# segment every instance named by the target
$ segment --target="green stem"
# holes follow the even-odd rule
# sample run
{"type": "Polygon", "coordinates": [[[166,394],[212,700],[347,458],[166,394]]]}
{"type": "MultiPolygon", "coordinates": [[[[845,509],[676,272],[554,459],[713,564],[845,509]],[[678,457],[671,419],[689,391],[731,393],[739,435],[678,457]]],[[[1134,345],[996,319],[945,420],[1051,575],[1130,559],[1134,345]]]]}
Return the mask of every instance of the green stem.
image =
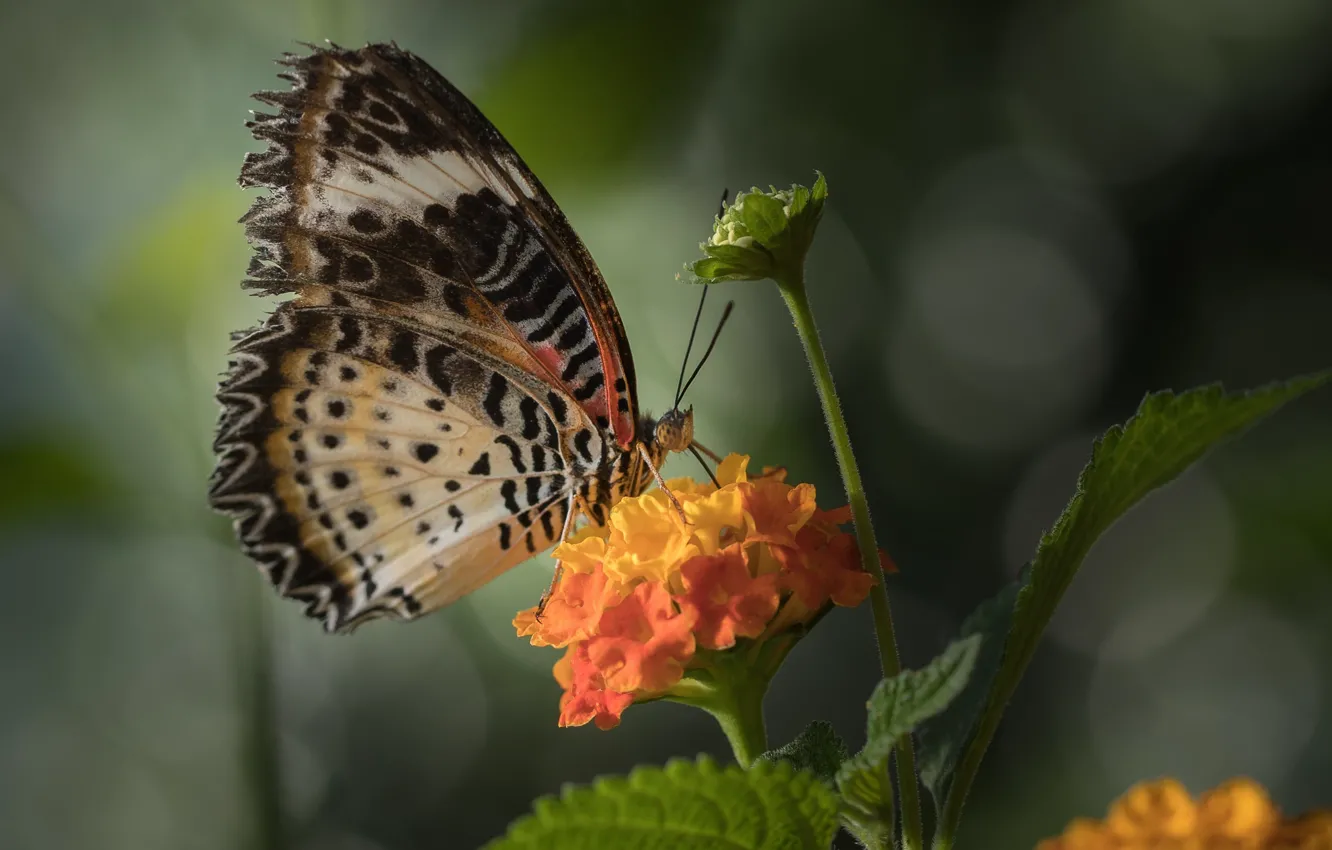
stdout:
{"type": "Polygon", "coordinates": [[[729,706],[704,707],[714,716],[730,743],[737,762],[742,767],[747,768],[768,749],[761,700],[735,703],[729,706]]]}
{"type": "MultiPolygon", "coordinates": [[[[943,806],[940,813],[932,850],[949,850],[953,847],[965,800],[977,774],[982,760],[1002,718],[1002,711],[986,711],[963,757],[955,771],[943,806]]],[[[1005,695],[1005,705],[1011,692],[1005,695]]]]}
{"type": "MultiPolygon", "coordinates": [[[[900,664],[884,575],[878,556],[879,549],[871,522],[867,499],[832,376],[807,297],[802,267],[792,279],[782,279],[777,281],[804,346],[822,404],[852,513],[863,568],[877,580],[870,597],[883,676],[889,679],[902,671],[900,664]]],[[[915,772],[913,743],[908,733],[897,742],[896,761],[898,773],[899,810],[902,818],[902,838],[904,850],[920,850],[924,845],[918,784],[915,772]]]]}
{"type": "Polygon", "coordinates": [[[695,672],[672,688],[666,699],[703,709],[715,718],[728,739],[738,764],[747,769],[768,747],[762,704],[768,685],[770,674],[740,658],[718,653],[713,660],[713,669],[695,672]]]}

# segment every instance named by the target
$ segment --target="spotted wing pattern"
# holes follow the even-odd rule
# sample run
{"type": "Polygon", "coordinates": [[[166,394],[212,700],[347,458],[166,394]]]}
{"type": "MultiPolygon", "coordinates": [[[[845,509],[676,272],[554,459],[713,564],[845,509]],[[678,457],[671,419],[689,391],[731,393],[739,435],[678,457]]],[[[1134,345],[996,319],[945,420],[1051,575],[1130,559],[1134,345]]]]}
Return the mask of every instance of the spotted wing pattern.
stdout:
{"type": "Polygon", "coordinates": [[[372,45],[355,52],[332,47],[281,60],[293,90],[256,95],[280,112],[256,116],[249,126],[270,148],[246,158],[240,183],[270,189],[243,218],[255,253],[246,285],[267,293],[292,294],[261,327],[239,336],[219,396],[224,407],[215,444],[218,461],[210,492],[214,506],[233,515],[242,545],[283,594],[305,601],[308,613],[336,632],[383,614],[407,619],[447,604],[557,540],[577,495],[597,518],[615,497],[645,486],[631,449],[636,427],[632,362],[618,314],[596,267],[552,199],[500,135],[468,100],[417,57],[388,45],[372,45]]]}

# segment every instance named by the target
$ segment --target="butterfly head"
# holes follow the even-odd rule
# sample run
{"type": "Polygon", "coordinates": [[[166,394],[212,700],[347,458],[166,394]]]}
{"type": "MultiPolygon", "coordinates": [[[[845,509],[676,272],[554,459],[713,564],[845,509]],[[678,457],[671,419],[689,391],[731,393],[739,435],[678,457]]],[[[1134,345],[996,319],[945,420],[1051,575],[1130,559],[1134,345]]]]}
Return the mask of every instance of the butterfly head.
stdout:
{"type": "Polygon", "coordinates": [[[683,410],[677,407],[666,412],[656,423],[653,430],[653,440],[657,447],[667,452],[684,452],[694,443],[694,424],[692,406],[683,410]]]}

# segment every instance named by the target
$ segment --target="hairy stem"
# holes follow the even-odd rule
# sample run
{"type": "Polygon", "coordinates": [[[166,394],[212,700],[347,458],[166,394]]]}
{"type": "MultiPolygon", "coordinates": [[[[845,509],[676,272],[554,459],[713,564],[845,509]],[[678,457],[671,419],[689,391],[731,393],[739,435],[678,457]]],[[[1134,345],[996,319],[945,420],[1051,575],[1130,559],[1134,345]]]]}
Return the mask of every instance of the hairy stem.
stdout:
{"type": "Polygon", "coordinates": [[[747,768],[768,749],[761,698],[756,700],[735,701],[728,706],[705,707],[719,723],[731,746],[737,762],[742,767],[747,768]]]}
{"type": "MultiPolygon", "coordinates": [[[[795,278],[777,281],[804,347],[822,405],[841,474],[852,511],[863,568],[877,580],[870,597],[883,675],[887,679],[901,672],[891,611],[886,591],[885,577],[878,555],[879,549],[871,522],[867,499],[832,376],[807,297],[802,268],[795,278]]],[[[905,850],[919,850],[924,846],[918,784],[915,772],[913,743],[908,733],[898,741],[896,748],[899,802],[902,821],[902,839],[905,850]]]]}
{"type": "Polygon", "coordinates": [[[771,674],[763,665],[753,663],[746,657],[715,653],[707,669],[692,671],[666,694],[666,699],[703,709],[716,719],[731,746],[737,763],[746,770],[768,747],[762,704],[771,674]]]}

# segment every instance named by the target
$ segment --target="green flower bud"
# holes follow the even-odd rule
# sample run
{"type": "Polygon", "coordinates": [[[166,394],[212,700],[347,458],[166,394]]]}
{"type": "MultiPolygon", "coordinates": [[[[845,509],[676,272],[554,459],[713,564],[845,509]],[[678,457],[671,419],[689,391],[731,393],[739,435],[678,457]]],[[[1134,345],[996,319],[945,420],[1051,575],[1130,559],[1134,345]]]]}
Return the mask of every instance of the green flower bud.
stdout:
{"type": "Polygon", "coordinates": [[[818,172],[813,188],[794,185],[790,189],[761,191],[756,187],[748,192],[741,192],[716,220],[713,233],[700,247],[705,256],[686,267],[700,282],[709,283],[730,280],[757,280],[769,278],[779,281],[797,279],[801,276],[806,254],[813,240],[827,195],[827,186],[823,175],[818,172]]]}

